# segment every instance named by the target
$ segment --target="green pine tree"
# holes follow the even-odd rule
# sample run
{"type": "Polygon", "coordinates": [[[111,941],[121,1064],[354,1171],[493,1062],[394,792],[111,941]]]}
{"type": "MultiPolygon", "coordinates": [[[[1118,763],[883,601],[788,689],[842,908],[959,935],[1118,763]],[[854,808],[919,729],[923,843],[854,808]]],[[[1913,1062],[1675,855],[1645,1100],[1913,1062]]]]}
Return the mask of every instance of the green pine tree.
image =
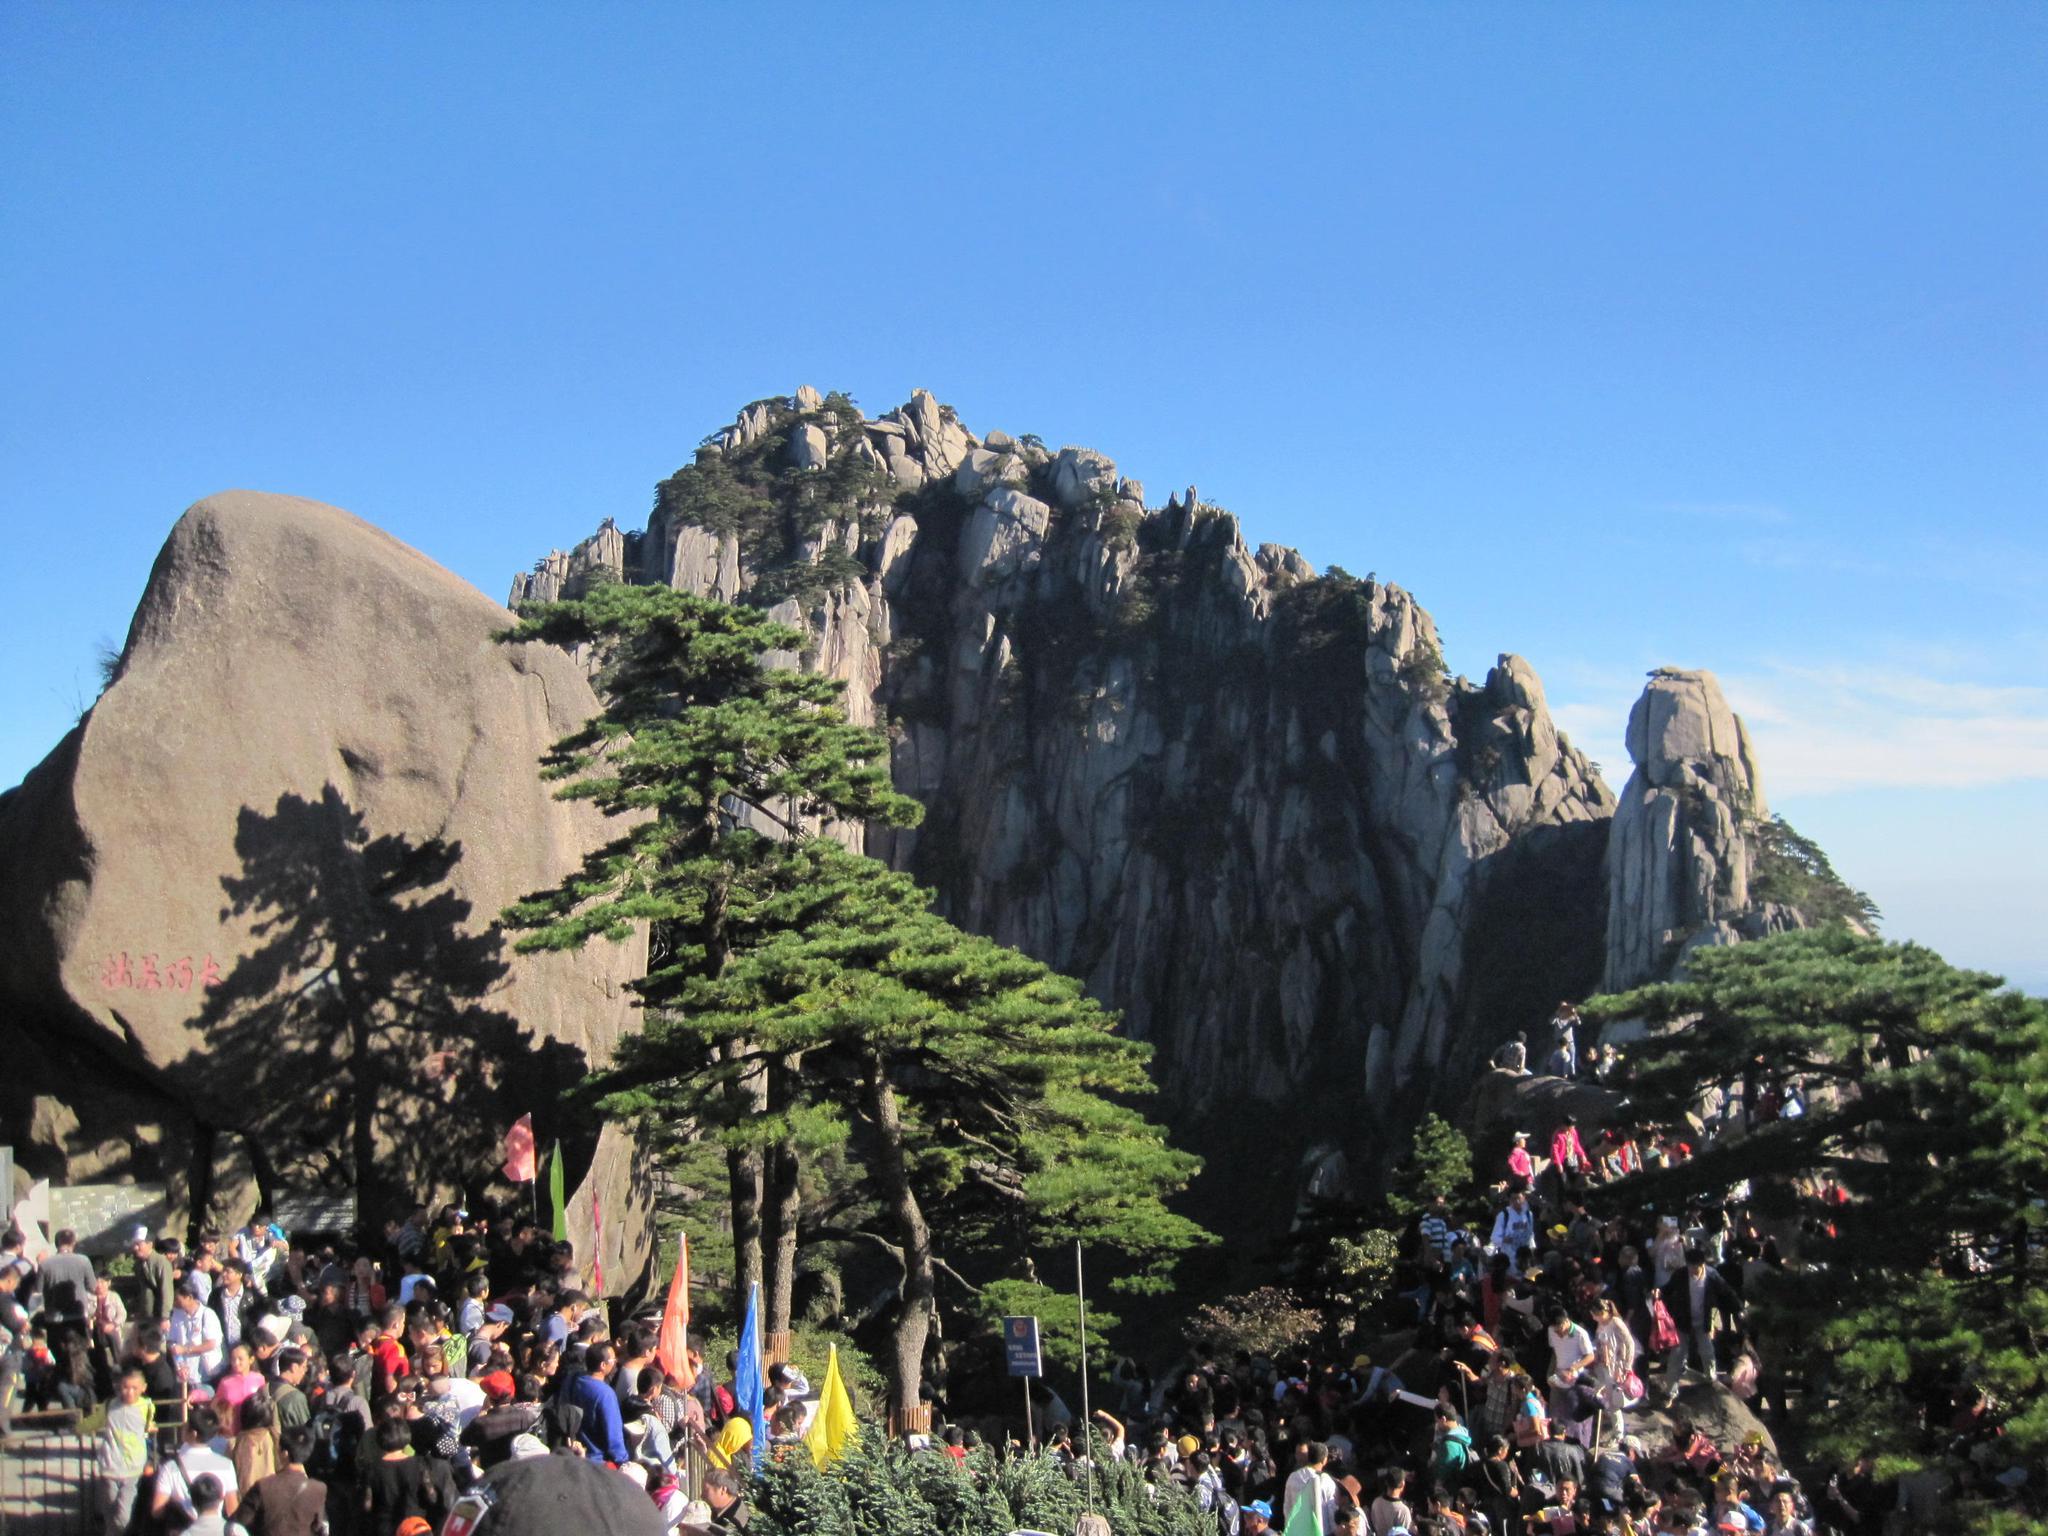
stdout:
{"type": "Polygon", "coordinates": [[[1707,1083],[1737,1085],[1752,1105],[1766,1089],[1799,1084],[1807,1111],[1713,1143],[1688,1164],[1628,1181],[1627,1195],[1720,1193],[1748,1179],[1759,1212],[1813,1211],[1812,1192],[1832,1184],[1848,1197],[1825,1211],[1834,1235],[1808,1236],[1797,1259],[1763,1287],[1753,1312],[1789,1353],[1789,1374],[1807,1383],[1799,1425],[1809,1454],[1839,1462],[1873,1451],[1890,1472],[1942,1466],[1978,1496],[1966,1520],[1988,1531],[1997,1519],[1988,1475],[2048,1453],[2048,1266],[2041,1253],[2048,1209],[2048,1007],[1914,945],[1888,944],[1838,926],[1693,954],[1687,980],[1591,1000],[1582,1011],[1590,1023],[1642,1018],[1661,1028],[1633,1049],[1636,1097],[1647,1115],[1677,1119],[1707,1083]],[[1967,1447],[1953,1443],[1948,1406],[1984,1392],[2001,1435],[1967,1447]]]}
{"type": "Polygon", "coordinates": [[[1440,1194],[1453,1199],[1469,1190],[1472,1180],[1472,1154],[1467,1137],[1433,1112],[1424,1115],[1413,1136],[1410,1153],[1397,1169],[1387,1203],[1397,1215],[1407,1217],[1428,1206],[1433,1198],[1440,1194]]]}
{"type": "Polygon", "coordinates": [[[851,1176],[841,1209],[851,1221],[816,1234],[883,1252],[902,1274],[891,1316],[891,1409],[901,1420],[916,1407],[929,1328],[942,1274],[971,1287],[970,1271],[1031,1277],[1038,1256],[1064,1258],[1074,1240],[1122,1259],[1112,1284],[1126,1291],[1161,1290],[1172,1257],[1207,1235],[1164,1203],[1198,1168],[1126,1102],[1151,1091],[1146,1049],[1115,1034],[1113,1018],[1072,981],[1024,955],[958,929],[930,911],[930,897],[910,879],[821,839],[801,849],[810,874],[778,898],[786,922],[776,933],[686,986],[642,1034],[622,1042],[607,1111],[657,1125],[735,1102],[724,1090],[765,1058],[801,1060],[772,1129],[796,1143],[838,1144],[851,1176]]]}
{"type": "MultiPolygon", "coordinates": [[[[814,872],[807,844],[829,823],[915,824],[922,809],[890,786],[886,738],[847,720],[833,679],[766,666],[767,652],[795,650],[802,637],[751,609],[714,603],[662,586],[604,584],[575,601],[530,605],[504,639],[591,648],[602,661],[594,682],[603,707],[585,726],[554,744],[541,769],[563,799],[588,801],[621,824],[617,834],[587,856],[578,872],[555,889],[527,896],[503,914],[521,952],[574,949],[595,939],[623,940],[644,923],[650,935],[650,968],[635,988],[648,1010],[670,1008],[693,982],[717,975],[733,957],[801,916],[801,889],[814,872]]],[[[762,1281],[769,1332],[787,1333],[796,1254],[796,1188],[800,1153],[774,1112],[783,1081],[800,1063],[751,1051],[736,1039],[720,1046],[746,1068],[722,1079],[724,1120],[749,1132],[727,1140],[736,1294],[762,1281]]]]}

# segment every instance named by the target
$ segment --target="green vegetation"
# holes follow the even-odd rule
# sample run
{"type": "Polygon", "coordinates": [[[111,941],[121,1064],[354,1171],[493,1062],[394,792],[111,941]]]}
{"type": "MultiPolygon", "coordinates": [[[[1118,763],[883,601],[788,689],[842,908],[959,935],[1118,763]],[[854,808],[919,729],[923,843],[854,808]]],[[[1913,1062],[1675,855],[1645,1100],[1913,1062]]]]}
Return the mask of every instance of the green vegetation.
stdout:
{"type": "MultiPolygon", "coordinates": [[[[1767,1086],[1794,1077],[1803,1085],[1808,1112],[1717,1143],[1681,1168],[1628,1181],[1629,1198],[1721,1191],[1749,1179],[1757,1211],[1790,1213],[1825,1185],[1839,1186],[1847,1201],[1828,1209],[1833,1232],[1808,1231],[1798,1264],[1766,1278],[1755,1307],[1762,1327],[1786,1347],[1789,1375],[1808,1384],[1797,1428],[1805,1453],[1843,1463],[1869,1451],[1887,1472],[1940,1467],[1958,1452],[1943,1414],[1922,1412],[1928,1402],[1986,1392],[2003,1424],[1988,1473],[2048,1451],[2048,1201],[2048,1007],[1914,945],[1889,944],[1835,925],[1692,955],[1689,979],[1589,1001],[1581,1011],[1590,1024],[1631,1017],[1670,1027],[1633,1048],[1637,1100],[1647,1116],[1677,1117],[1703,1085],[1740,1071],[1749,1102],[1767,1086]]],[[[1974,1528],[1993,1529],[1993,1516],[1977,1510],[1974,1528]]]]}
{"type": "Polygon", "coordinates": [[[1779,815],[1750,829],[1750,847],[1753,863],[1749,889],[1752,899],[1795,906],[1815,925],[1841,921],[1875,933],[1882,913],[1868,895],[1849,886],[1836,872],[1824,851],[1779,815]]]}
{"type": "Polygon", "coordinates": [[[1080,1240],[1123,1257],[1112,1286],[1159,1290],[1173,1255],[1207,1236],[1163,1205],[1197,1169],[1126,1103],[1151,1090],[1144,1049],[1114,1034],[1114,1020],[1066,976],[942,921],[913,881],[816,834],[826,819],[913,825],[919,808],[888,787],[886,738],[846,722],[836,681],[764,667],[766,652],[795,647],[798,636],[758,615],[659,587],[612,586],[577,602],[533,606],[507,638],[590,644],[606,659],[597,679],[602,713],[550,751],[543,775],[629,824],[559,888],[527,897],[504,914],[522,951],[568,949],[650,925],[650,970],[635,985],[647,1019],[592,1088],[607,1113],[632,1119],[682,1183],[707,1172],[697,1143],[714,1139],[723,1151],[737,1293],[760,1281],[770,1333],[790,1328],[800,1237],[887,1261],[898,1282],[888,1317],[891,1408],[914,1408],[942,1275],[971,1297],[979,1282],[1030,1271],[1033,1255],[1080,1240]]]}
{"type": "Polygon", "coordinates": [[[1265,1286],[1197,1308],[1183,1327],[1187,1340],[1221,1358],[1228,1358],[1240,1351],[1270,1356],[1303,1346],[1323,1328],[1323,1316],[1294,1293],[1282,1287],[1265,1286]]]}
{"type": "Polygon", "coordinates": [[[1019,1530],[1072,1531],[1088,1509],[1104,1515],[1118,1536],[1216,1536],[1217,1522],[1176,1485],[1150,1486],[1136,1465],[1099,1456],[1085,1487],[1048,1453],[999,1455],[988,1448],[972,1448],[963,1469],[942,1453],[910,1451],[869,1426],[825,1474],[816,1470],[809,1456],[800,1453],[766,1463],[754,1496],[754,1530],[773,1536],[1004,1536],[1019,1530]]]}
{"type": "Polygon", "coordinates": [[[1396,1169],[1387,1204],[1396,1215],[1406,1217],[1421,1211],[1438,1194],[1454,1199],[1470,1192],[1473,1180],[1471,1147],[1465,1135],[1433,1112],[1426,1114],[1416,1129],[1409,1154],[1396,1169]]]}
{"type": "Polygon", "coordinates": [[[839,529],[858,526],[864,539],[876,536],[899,495],[892,477],[856,450],[862,439],[860,412],[850,397],[836,390],[814,411],[798,413],[788,399],[773,398],[753,404],[768,411],[769,431],[751,442],[725,451],[708,442],[696,452],[694,462],[662,481],[656,490],[655,511],[671,526],[696,526],[737,538],[745,562],[755,576],[744,601],[767,608],[793,596],[808,609],[827,591],[867,578],[866,568],[841,548],[827,549],[816,564],[794,560],[801,542],[818,537],[829,522],[839,529]],[[815,422],[836,434],[831,453],[822,470],[805,472],[787,462],[791,429],[805,422],[815,422]]]}

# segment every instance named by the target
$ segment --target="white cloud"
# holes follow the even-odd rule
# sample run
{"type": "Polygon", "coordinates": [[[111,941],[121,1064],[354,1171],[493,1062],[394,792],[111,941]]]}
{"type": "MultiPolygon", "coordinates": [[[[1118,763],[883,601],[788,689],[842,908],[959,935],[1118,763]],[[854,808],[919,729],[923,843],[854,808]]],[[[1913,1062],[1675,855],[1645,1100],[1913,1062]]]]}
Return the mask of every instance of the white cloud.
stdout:
{"type": "MultiPolygon", "coordinates": [[[[1724,691],[1754,737],[1767,795],[1805,796],[1869,788],[1964,789],[2048,779],[2048,688],[1971,679],[1871,664],[1840,663],[1826,666],[1778,664],[1718,674],[1724,691]]],[[[1625,752],[1616,750],[1642,679],[1583,680],[1552,711],[1562,729],[1602,764],[1611,784],[1618,788],[1628,769],[1625,752]]]]}

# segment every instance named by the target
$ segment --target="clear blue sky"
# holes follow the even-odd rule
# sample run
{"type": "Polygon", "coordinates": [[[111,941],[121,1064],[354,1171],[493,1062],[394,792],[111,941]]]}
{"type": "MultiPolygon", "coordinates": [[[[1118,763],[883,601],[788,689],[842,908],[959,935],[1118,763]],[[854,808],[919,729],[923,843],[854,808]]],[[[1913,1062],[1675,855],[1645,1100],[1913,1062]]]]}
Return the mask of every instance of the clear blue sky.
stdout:
{"type": "Polygon", "coordinates": [[[1624,710],[1654,663],[1713,667],[1758,733],[1771,798],[1885,906],[1891,931],[2048,990],[2048,296],[2048,9],[2038,5],[1115,6],[107,5],[0,5],[0,517],[0,783],[32,766],[93,694],[95,645],[120,638],[162,536],[186,503],[227,485],[290,491],[351,507],[500,596],[512,572],[612,515],[636,525],[657,481],[744,401],[811,381],[881,409],[929,386],[971,424],[1098,446],[1162,495],[1192,481],[1264,539],[1410,586],[1440,619],[1453,667],[1476,675],[1508,648],[1535,662],[1566,725],[1621,783],[1624,710]]]}

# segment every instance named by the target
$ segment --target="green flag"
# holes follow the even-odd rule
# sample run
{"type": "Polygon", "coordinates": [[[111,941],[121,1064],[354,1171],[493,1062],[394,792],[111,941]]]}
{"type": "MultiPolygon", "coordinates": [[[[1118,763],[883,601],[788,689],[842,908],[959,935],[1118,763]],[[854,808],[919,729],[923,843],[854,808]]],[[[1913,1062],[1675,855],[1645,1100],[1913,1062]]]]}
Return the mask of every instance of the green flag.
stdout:
{"type": "Polygon", "coordinates": [[[1321,1519],[1320,1484],[1320,1478],[1301,1490],[1283,1528],[1282,1536],[1323,1536],[1321,1519]]]}
{"type": "Polygon", "coordinates": [[[564,1165],[561,1147],[557,1140],[550,1160],[549,1189],[552,1206],[551,1238],[557,1243],[568,1241],[568,1230],[566,1204],[564,1189],[564,1165]]]}

